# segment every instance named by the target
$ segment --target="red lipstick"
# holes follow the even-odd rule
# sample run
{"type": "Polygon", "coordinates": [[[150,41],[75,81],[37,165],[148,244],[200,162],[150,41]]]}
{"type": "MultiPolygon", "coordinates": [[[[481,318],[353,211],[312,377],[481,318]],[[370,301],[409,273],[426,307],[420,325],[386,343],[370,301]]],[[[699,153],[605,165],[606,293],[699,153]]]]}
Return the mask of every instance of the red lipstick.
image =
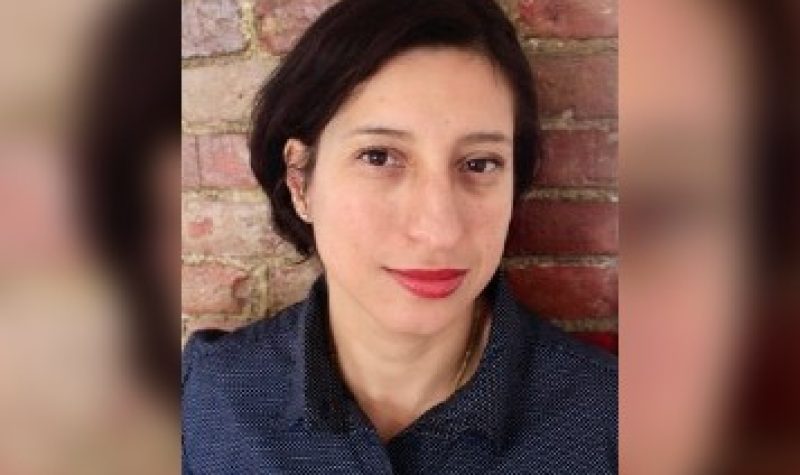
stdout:
{"type": "Polygon", "coordinates": [[[433,299],[437,299],[444,298],[450,295],[460,286],[467,271],[466,269],[387,269],[388,272],[404,287],[418,297],[433,299]]]}

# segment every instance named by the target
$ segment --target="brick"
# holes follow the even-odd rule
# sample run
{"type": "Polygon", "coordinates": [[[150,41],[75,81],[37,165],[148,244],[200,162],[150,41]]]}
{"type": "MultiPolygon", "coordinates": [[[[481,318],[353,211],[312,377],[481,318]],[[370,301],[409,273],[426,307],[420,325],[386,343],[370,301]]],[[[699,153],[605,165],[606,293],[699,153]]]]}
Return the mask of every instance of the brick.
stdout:
{"type": "Polygon", "coordinates": [[[619,340],[618,333],[614,332],[572,332],[571,335],[577,339],[594,346],[596,346],[616,355],[619,353],[619,340]]]}
{"type": "Polygon", "coordinates": [[[195,136],[191,135],[182,135],[181,140],[182,179],[182,187],[187,188],[200,186],[200,176],[198,164],[197,145],[197,140],[195,136]]]}
{"type": "Polygon", "coordinates": [[[510,226],[506,249],[506,254],[510,256],[529,254],[609,254],[616,253],[618,246],[618,212],[617,205],[613,203],[595,202],[548,201],[524,199],[518,203],[510,226]]]}
{"type": "Polygon", "coordinates": [[[540,168],[535,178],[537,184],[553,186],[561,185],[576,186],[612,186],[617,184],[618,133],[595,130],[548,130],[543,132],[543,150],[540,168]]]}
{"type": "Polygon", "coordinates": [[[215,264],[205,264],[192,266],[183,265],[182,274],[182,310],[186,313],[214,313],[235,314],[241,312],[249,294],[249,283],[248,274],[244,271],[236,268],[215,264]]]}
{"type": "Polygon", "coordinates": [[[517,5],[519,28],[525,36],[570,38],[615,37],[618,32],[617,0],[518,0],[517,5]]]}
{"type": "Polygon", "coordinates": [[[532,54],[533,68],[535,72],[540,114],[544,118],[561,118],[572,117],[577,119],[616,118],[618,114],[617,65],[617,54],[599,53],[583,55],[560,55],[532,54]]]}
{"type": "Polygon", "coordinates": [[[617,268],[609,267],[572,266],[549,266],[532,264],[524,267],[508,268],[506,272],[509,283],[514,293],[523,305],[543,318],[568,319],[601,318],[617,316],[617,268]]]}
{"type": "Polygon", "coordinates": [[[223,128],[232,122],[245,122],[249,119],[254,95],[258,88],[267,78],[276,66],[277,60],[273,58],[255,57],[250,59],[226,64],[215,64],[183,69],[182,76],[181,98],[182,102],[182,120],[189,124],[202,124],[206,126],[223,128]]]}
{"type": "Polygon", "coordinates": [[[275,234],[271,227],[268,202],[232,202],[202,198],[184,198],[182,217],[182,241],[184,254],[195,254],[240,257],[263,256],[283,256],[291,254],[291,249],[288,244],[275,234]]]}
{"type": "Polygon", "coordinates": [[[242,15],[236,0],[182,0],[181,5],[182,10],[181,39],[182,58],[213,56],[217,54],[238,52],[245,48],[246,41],[241,28],[242,15]]]}
{"type": "Polygon", "coordinates": [[[301,264],[286,264],[279,267],[273,268],[268,271],[268,290],[270,311],[273,313],[305,298],[314,280],[318,277],[322,269],[318,259],[311,259],[301,264]]]}
{"type": "Polygon", "coordinates": [[[263,48],[274,54],[280,55],[288,52],[312,22],[322,14],[330,5],[334,4],[336,0],[259,0],[255,6],[255,13],[259,23],[259,38],[263,48]]]}
{"type": "Polygon", "coordinates": [[[198,151],[202,185],[212,187],[254,187],[258,185],[251,170],[249,162],[249,151],[247,145],[247,140],[245,136],[236,134],[216,134],[212,135],[202,135],[198,137],[198,151]]]}

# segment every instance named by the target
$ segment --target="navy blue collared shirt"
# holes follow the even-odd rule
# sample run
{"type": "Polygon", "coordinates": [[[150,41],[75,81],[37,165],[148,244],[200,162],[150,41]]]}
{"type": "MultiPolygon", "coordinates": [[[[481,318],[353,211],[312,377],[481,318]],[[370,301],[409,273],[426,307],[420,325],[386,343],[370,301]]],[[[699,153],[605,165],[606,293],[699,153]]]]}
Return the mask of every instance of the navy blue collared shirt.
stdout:
{"type": "Polygon", "coordinates": [[[193,334],[184,351],[182,412],[183,474],[609,474],[617,472],[617,366],[615,357],[578,342],[525,310],[515,300],[500,270],[484,291],[493,311],[489,339],[475,375],[448,399],[433,407],[384,445],[375,429],[358,406],[330,360],[327,297],[324,275],[317,279],[306,299],[274,315],[231,333],[204,331],[193,334]]]}

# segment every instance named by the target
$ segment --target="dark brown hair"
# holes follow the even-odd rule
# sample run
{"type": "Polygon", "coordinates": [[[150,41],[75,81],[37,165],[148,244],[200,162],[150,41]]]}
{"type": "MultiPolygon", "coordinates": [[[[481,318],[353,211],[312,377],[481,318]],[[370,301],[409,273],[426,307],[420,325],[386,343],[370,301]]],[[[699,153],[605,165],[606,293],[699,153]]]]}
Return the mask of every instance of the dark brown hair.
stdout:
{"type": "Polygon", "coordinates": [[[259,91],[253,113],[253,125],[249,141],[252,171],[269,198],[275,230],[307,258],[314,252],[313,228],[296,215],[285,179],[286,168],[282,153],[287,139],[296,138],[313,148],[326,125],[356,86],[371,77],[385,63],[402,52],[416,47],[439,46],[472,49],[487,57],[503,74],[511,86],[515,98],[514,155],[514,201],[530,186],[539,153],[539,136],[536,99],[530,65],[517,39],[515,29],[498,5],[491,0],[342,0],[331,7],[309,28],[259,91]]]}

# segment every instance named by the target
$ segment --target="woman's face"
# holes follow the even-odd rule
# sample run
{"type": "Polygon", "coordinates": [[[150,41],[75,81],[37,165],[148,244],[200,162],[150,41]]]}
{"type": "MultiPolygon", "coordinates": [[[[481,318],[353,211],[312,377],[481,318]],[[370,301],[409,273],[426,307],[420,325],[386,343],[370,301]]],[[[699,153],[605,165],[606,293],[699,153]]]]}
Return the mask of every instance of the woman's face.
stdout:
{"type": "Polygon", "coordinates": [[[418,48],[394,58],[355,91],[324,129],[318,144],[316,166],[307,185],[307,209],[332,297],[349,310],[368,314],[386,330],[427,336],[443,329],[468,308],[493,275],[501,258],[512,212],[513,180],[513,95],[502,75],[482,55],[452,48],[418,48]],[[401,283],[394,271],[409,269],[459,269],[467,271],[454,290],[444,283],[437,297],[420,295],[401,283]]]}

